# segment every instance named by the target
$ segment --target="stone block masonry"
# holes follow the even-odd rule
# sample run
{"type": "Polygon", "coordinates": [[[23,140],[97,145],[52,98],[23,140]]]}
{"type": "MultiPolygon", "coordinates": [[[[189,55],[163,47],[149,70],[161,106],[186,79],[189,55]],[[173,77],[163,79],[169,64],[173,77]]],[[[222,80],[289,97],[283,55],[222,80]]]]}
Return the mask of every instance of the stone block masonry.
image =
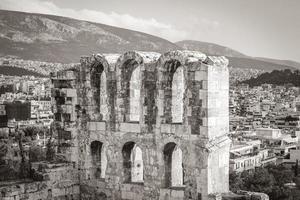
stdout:
{"type": "Polygon", "coordinates": [[[227,136],[229,129],[229,111],[227,107],[229,86],[228,81],[228,60],[224,57],[211,57],[199,52],[189,51],[172,51],[161,55],[157,53],[132,51],[121,55],[99,54],[88,57],[82,57],[80,66],[64,71],[52,74],[53,90],[57,91],[53,97],[56,120],[56,130],[63,130],[67,127],[72,136],[67,139],[61,135],[59,142],[59,152],[75,163],[78,169],[80,184],[81,199],[172,199],[209,199],[211,194],[228,192],[229,147],[230,141],[227,136]],[[67,102],[74,108],[62,109],[67,102]]]}
{"type": "MultiPolygon", "coordinates": [[[[161,55],[154,52],[146,52],[130,51],[122,55],[110,54],[100,54],[81,58],[81,64],[69,70],[61,71],[51,75],[53,87],[52,98],[55,116],[54,130],[59,138],[58,153],[65,156],[75,169],[74,173],[78,178],[73,182],[77,187],[73,195],[71,190],[67,189],[73,196],[64,199],[74,199],[79,198],[83,200],[93,199],[132,200],[185,200],[189,199],[198,200],[219,199],[220,194],[229,192],[229,151],[230,141],[227,135],[229,131],[229,109],[227,105],[229,89],[228,76],[228,60],[224,57],[213,57],[194,51],[172,51],[161,55]]],[[[61,191],[47,187],[56,194],[61,191]]],[[[52,181],[56,178],[50,175],[52,181]]]]}

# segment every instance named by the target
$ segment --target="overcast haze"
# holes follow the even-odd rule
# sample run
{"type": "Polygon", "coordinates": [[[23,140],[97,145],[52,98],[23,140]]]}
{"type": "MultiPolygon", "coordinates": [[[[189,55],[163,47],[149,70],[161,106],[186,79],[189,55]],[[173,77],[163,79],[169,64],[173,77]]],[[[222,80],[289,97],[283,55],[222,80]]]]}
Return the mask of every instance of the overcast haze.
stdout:
{"type": "Polygon", "coordinates": [[[83,1],[67,0],[0,0],[0,9],[40,13],[59,15],[101,23],[140,31],[159,36],[174,42],[181,40],[196,40],[215,43],[229,47],[251,56],[266,57],[280,59],[285,59],[294,60],[300,62],[300,0],[184,0],[110,0],[106,1],[100,0],[87,0],[83,1]]]}

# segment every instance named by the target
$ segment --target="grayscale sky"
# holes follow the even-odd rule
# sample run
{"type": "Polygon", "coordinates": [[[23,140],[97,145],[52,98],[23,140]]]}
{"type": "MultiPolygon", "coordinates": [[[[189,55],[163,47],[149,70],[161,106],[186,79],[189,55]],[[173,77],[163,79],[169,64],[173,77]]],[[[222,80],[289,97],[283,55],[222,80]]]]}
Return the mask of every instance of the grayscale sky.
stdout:
{"type": "Polygon", "coordinates": [[[300,0],[106,0],[108,1],[100,0],[0,0],[0,9],[13,10],[41,13],[60,15],[97,22],[140,31],[162,37],[173,42],[186,39],[217,43],[232,48],[250,56],[254,56],[294,60],[300,62],[300,0]]]}

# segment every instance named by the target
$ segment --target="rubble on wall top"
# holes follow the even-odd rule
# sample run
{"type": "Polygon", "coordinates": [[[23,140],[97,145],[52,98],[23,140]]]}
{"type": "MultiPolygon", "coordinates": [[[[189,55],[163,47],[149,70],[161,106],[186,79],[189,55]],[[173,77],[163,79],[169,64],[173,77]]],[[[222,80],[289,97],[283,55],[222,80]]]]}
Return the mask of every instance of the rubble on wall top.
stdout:
{"type": "MultiPolygon", "coordinates": [[[[229,62],[227,58],[223,56],[207,56],[207,55],[203,53],[198,51],[182,50],[176,50],[174,51],[169,51],[165,53],[162,56],[160,53],[154,52],[134,51],[130,51],[126,52],[123,54],[114,54],[116,53],[108,54],[99,54],[101,53],[94,55],[94,53],[91,57],[85,56],[81,57],[81,59],[86,60],[93,59],[98,59],[95,57],[99,57],[102,59],[106,60],[108,64],[112,67],[117,63],[119,59],[124,59],[124,57],[128,56],[139,60],[139,64],[140,63],[142,62],[146,64],[150,63],[154,63],[161,59],[165,60],[166,59],[179,59],[182,64],[194,63],[198,62],[202,62],[206,64],[211,65],[222,67],[224,67],[228,66],[229,62]]],[[[76,70],[78,66],[68,69],[62,71],[71,71],[76,70]]],[[[54,74],[51,76],[55,76],[54,74]]],[[[111,70],[114,71],[114,69],[111,70]]]]}
{"type": "MultiPolygon", "coordinates": [[[[227,66],[229,63],[228,59],[224,56],[208,56],[205,54],[199,51],[181,50],[175,50],[177,51],[172,51],[165,53],[168,54],[173,55],[177,55],[181,57],[186,60],[185,61],[186,63],[199,62],[203,62],[207,64],[218,66],[227,66]]],[[[137,54],[143,58],[143,62],[145,63],[149,63],[156,62],[161,56],[161,54],[156,52],[133,51],[132,51],[129,51],[122,55],[129,54],[137,54]]],[[[105,58],[109,64],[115,64],[122,54],[97,54],[97,56],[100,56],[105,58]]]]}
{"type": "Polygon", "coordinates": [[[197,62],[203,62],[207,57],[204,53],[197,51],[181,50],[178,50],[174,51],[170,51],[165,53],[162,57],[164,57],[168,59],[179,59],[182,64],[197,62]]]}
{"type": "Polygon", "coordinates": [[[148,63],[155,62],[158,60],[161,55],[160,53],[154,52],[150,52],[136,51],[136,53],[138,53],[143,59],[144,63],[148,63]]]}
{"type": "Polygon", "coordinates": [[[186,57],[187,57],[187,62],[192,62],[203,61],[208,57],[203,53],[198,51],[194,51],[184,50],[183,51],[179,51],[186,57]]]}
{"type": "Polygon", "coordinates": [[[229,64],[229,60],[224,56],[208,56],[204,62],[205,63],[210,65],[221,66],[227,66],[229,64]]]}
{"type": "MultiPolygon", "coordinates": [[[[113,64],[117,62],[117,61],[120,56],[120,54],[103,54],[103,55],[109,64],[113,64]]],[[[102,54],[98,54],[96,55],[100,55],[102,54]]]]}

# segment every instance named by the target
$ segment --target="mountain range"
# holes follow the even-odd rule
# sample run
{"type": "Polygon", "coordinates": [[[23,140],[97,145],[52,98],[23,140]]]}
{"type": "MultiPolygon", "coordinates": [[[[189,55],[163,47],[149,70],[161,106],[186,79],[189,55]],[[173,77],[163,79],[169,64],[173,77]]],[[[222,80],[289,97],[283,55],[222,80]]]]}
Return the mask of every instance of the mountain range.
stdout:
{"type": "Polygon", "coordinates": [[[229,48],[216,44],[204,42],[188,40],[181,41],[174,43],[162,38],[141,32],[111,26],[103,24],[85,21],[64,17],[51,15],[0,10],[0,57],[14,57],[22,59],[53,62],[70,63],[79,62],[80,57],[84,55],[90,55],[94,53],[123,53],[130,50],[149,51],[155,51],[161,53],[172,50],[180,50],[184,49],[200,51],[209,55],[223,55],[229,58],[230,66],[240,68],[251,68],[262,69],[269,71],[276,69],[300,69],[300,63],[290,61],[251,57],[229,48]]]}
{"type": "Polygon", "coordinates": [[[225,55],[229,60],[230,65],[234,67],[243,68],[248,68],[263,69],[267,71],[287,69],[300,69],[300,63],[294,61],[284,60],[280,60],[268,58],[254,57],[248,56],[230,48],[223,46],[211,43],[197,41],[191,40],[185,40],[174,43],[176,44],[184,49],[201,51],[208,55],[225,55]]]}

